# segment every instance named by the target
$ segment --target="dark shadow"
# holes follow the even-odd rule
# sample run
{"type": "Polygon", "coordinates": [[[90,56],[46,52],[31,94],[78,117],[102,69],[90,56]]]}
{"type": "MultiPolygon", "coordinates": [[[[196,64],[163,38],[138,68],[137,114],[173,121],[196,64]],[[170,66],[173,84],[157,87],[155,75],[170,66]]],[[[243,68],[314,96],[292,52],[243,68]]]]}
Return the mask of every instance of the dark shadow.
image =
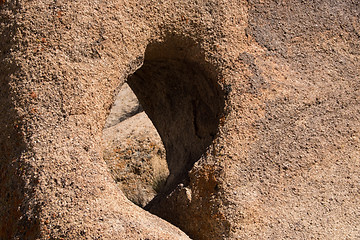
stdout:
{"type": "MultiPolygon", "coordinates": [[[[26,149],[20,129],[22,128],[20,120],[15,111],[15,107],[10,99],[9,93],[11,92],[5,78],[10,75],[7,71],[1,71],[0,82],[0,113],[1,117],[0,128],[0,220],[0,239],[36,239],[39,234],[39,218],[35,218],[40,209],[28,209],[27,205],[33,194],[33,190],[26,188],[26,176],[30,168],[21,158],[26,149]],[[30,217],[29,212],[32,213],[30,217]]],[[[31,186],[37,185],[36,179],[31,179],[31,186]]]]}
{"type": "MultiPolygon", "coordinates": [[[[36,185],[36,179],[31,179],[27,183],[25,177],[29,172],[30,167],[20,158],[27,148],[23,138],[21,120],[16,112],[14,102],[18,96],[14,96],[13,92],[9,84],[10,80],[10,76],[15,76],[20,70],[16,65],[14,60],[10,58],[10,51],[15,45],[12,41],[14,35],[16,31],[16,25],[7,15],[0,12],[0,22],[4,22],[3,28],[0,28],[0,37],[1,41],[0,48],[0,140],[0,239],[38,239],[40,231],[38,216],[39,209],[30,208],[28,204],[33,194],[33,189],[25,188],[27,187],[36,185]]],[[[8,4],[8,10],[12,7],[8,4]]],[[[16,10],[14,5],[14,11],[14,15],[16,10]]]]}
{"type": "Polygon", "coordinates": [[[165,185],[160,194],[144,208],[150,210],[153,205],[158,203],[159,199],[167,195],[180,183],[187,184],[188,180],[188,172],[206,151],[218,132],[219,119],[223,114],[225,102],[224,93],[217,82],[217,74],[212,66],[206,62],[197,44],[191,40],[178,38],[171,36],[163,42],[150,44],[146,51],[143,66],[128,78],[128,83],[138,98],[145,111],[153,123],[161,137],[166,150],[166,157],[170,173],[165,185]]]}

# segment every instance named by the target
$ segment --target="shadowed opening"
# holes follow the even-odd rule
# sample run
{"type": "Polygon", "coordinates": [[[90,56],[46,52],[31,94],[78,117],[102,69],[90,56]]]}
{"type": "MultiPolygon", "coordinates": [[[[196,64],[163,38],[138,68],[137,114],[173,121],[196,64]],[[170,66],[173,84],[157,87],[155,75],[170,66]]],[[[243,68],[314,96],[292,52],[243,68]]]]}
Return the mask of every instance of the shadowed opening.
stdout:
{"type": "MultiPolygon", "coordinates": [[[[213,68],[205,62],[204,58],[197,44],[192,41],[173,37],[163,42],[159,42],[148,45],[142,67],[129,77],[127,82],[138,98],[144,110],[151,120],[160,135],[166,150],[166,159],[170,174],[160,192],[160,196],[168,194],[180,183],[187,184],[189,171],[211,143],[218,131],[219,118],[223,115],[224,103],[224,94],[217,82],[217,75],[213,68]]],[[[147,206],[149,210],[154,201],[147,206]]]]}
{"type": "Polygon", "coordinates": [[[108,164],[114,178],[128,198],[136,204],[151,211],[152,206],[161,205],[161,199],[169,194],[179,184],[188,185],[188,173],[194,165],[206,151],[218,132],[219,119],[223,116],[224,104],[224,93],[217,81],[219,77],[216,68],[207,62],[198,44],[191,40],[174,36],[170,36],[163,41],[149,44],[146,50],[142,66],[127,78],[127,82],[121,89],[113,106],[112,112],[118,112],[119,114],[110,113],[104,132],[104,137],[109,143],[103,157],[108,164]]]}

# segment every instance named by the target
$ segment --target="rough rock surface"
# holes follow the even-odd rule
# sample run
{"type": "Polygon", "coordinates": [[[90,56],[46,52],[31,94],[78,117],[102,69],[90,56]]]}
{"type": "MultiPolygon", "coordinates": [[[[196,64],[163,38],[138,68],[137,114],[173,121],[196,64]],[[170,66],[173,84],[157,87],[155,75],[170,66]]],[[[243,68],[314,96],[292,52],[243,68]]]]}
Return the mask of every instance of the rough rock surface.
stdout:
{"type": "Polygon", "coordinates": [[[360,239],[360,233],[360,58],[360,6],[357,0],[299,1],[295,0],[159,1],[136,0],[128,1],[50,1],[46,0],[30,1],[5,0],[0,3],[0,239],[270,239],[360,239]],[[103,158],[103,128],[118,89],[127,79],[164,141],[170,174],[166,189],[145,210],[130,202],[116,185],[103,158]],[[163,113],[158,113],[158,104],[163,105],[163,113]],[[185,143],[182,133],[189,137],[185,143]],[[181,112],[172,111],[172,105],[181,112]]]}
{"type": "Polygon", "coordinates": [[[122,85],[120,90],[115,99],[114,103],[108,116],[104,127],[104,130],[114,126],[122,122],[123,121],[128,119],[143,111],[143,110],[136,96],[128,85],[128,84],[124,83],[126,84],[122,85]]]}
{"type": "Polygon", "coordinates": [[[139,206],[144,207],[162,190],[169,174],[165,156],[166,156],[165,149],[158,133],[151,121],[143,111],[135,95],[127,84],[124,84],[117,95],[103,131],[104,151],[103,157],[108,166],[115,181],[128,199],[139,206]]]}

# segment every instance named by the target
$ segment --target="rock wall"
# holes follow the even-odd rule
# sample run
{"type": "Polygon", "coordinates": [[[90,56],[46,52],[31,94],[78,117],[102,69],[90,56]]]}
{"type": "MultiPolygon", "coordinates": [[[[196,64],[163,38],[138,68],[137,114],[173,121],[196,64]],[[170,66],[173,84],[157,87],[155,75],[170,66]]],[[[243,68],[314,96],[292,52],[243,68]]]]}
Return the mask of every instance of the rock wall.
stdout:
{"type": "Polygon", "coordinates": [[[360,190],[359,186],[360,166],[360,79],[359,75],[360,33],[360,4],[356,1],[283,1],[279,0],[255,1],[89,1],[85,0],[69,1],[7,1],[0,1],[0,223],[0,239],[256,239],[283,238],[356,239],[360,237],[360,190]],[[174,176],[161,196],[145,210],[130,202],[117,186],[103,157],[104,150],[103,131],[111,107],[120,88],[125,81],[129,82],[164,142],[170,174],[174,176]],[[161,102],[164,108],[150,108],[161,102]]]}

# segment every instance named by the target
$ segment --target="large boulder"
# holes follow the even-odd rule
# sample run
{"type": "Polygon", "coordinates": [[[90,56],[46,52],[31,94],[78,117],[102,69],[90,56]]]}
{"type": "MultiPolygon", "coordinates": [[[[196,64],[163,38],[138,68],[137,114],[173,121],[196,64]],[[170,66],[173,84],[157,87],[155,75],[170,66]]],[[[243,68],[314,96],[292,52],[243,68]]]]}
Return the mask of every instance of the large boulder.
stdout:
{"type": "Polygon", "coordinates": [[[121,88],[117,95],[108,117],[103,131],[104,151],[103,157],[109,168],[111,174],[117,184],[128,199],[139,206],[144,207],[161,191],[169,174],[169,170],[166,161],[166,153],[159,134],[142,108],[136,96],[132,91],[130,87],[125,83],[121,88]]]}
{"type": "MultiPolygon", "coordinates": [[[[279,0],[257,1],[146,1],[90,1],[86,0],[68,1],[7,1],[0,1],[0,239],[267,239],[272,238],[313,239],[359,239],[360,213],[360,147],[360,39],[359,3],[351,0],[315,1],[283,1],[279,0]],[[141,182],[148,177],[132,176],[120,166],[118,176],[138,184],[142,190],[134,198],[143,209],[127,199],[123,192],[133,191],[114,179],[111,164],[105,162],[108,136],[105,127],[116,133],[116,125],[105,123],[120,88],[127,81],[146,113],[149,116],[163,143],[169,175],[154,200],[140,198],[147,188],[141,182]]],[[[145,137],[142,141],[150,144],[146,130],[130,119],[120,121],[127,126],[113,136],[114,141],[131,136],[126,130],[133,128],[145,137]]],[[[156,160],[150,157],[146,164],[137,166],[136,171],[151,169],[156,160]]],[[[120,146],[137,152],[140,145],[122,141],[120,146]]],[[[127,158],[117,154],[118,161],[123,162],[127,158]]],[[[128,159],[129,167],[136,159],[128,159]]]]}

